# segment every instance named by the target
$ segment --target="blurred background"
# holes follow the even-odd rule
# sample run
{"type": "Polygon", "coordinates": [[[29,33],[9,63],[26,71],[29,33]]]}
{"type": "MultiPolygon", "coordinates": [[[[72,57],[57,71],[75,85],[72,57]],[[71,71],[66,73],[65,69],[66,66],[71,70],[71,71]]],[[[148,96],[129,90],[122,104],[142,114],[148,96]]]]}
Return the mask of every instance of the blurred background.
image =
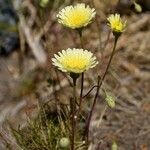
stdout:
{"type": "MultiPolygon", "coordinates": [[[[79,2],[83,2],[95,8],[97,13],[95,21],[87,28],[83,31],[84,49],[90,50],[97,55],[99,62],[99,66],[94,70],[90,70],[85,76],[84,95],[91,86],[96,84],[98,74],[102,75],[104,71],[112,49],[113,37],[107,25],[107,18],[110,13],[120,13],[123,19],[127,21],[127,29],[122,35],[118,42],[116,54],[114,58],[108,75],[103,86],[117,97],[115,109],[107,109],[106,113],[103,118],[103,122],[100,127],[96,125],[105,105],[103,97],[99,95],[98,103],[92,120],[90,137],[94,139],[93,144],[101,143],[101,148],[106,150],[110,148],[112,140],[115,139],[119,146],[119,150],[150,150],[150,59],[150,0],[64,0],[0,0],[0,150],[5,150],[4,141],[9,139],[9,134],[7,128],[7,120],[15,127],[19,125],[23,128],[26,124],[26,113],[33,117],[37,114],[37,102],[43,103],[50,100],[57,99],[63,104],[67,103],[67,99],[71,94],[71,90],[69,86],[70,80],[68,76],[56,70],[51,64],[51,58],[53,54],[69,47],[80,47],[80,41],[77,33],[58,24],[56,16],[59,10],[65,6],[79,2]]],[[[86,99],[86,103],[83,107],[85,114],[89,111],[95,92],[94,90],[86,99]]]]}

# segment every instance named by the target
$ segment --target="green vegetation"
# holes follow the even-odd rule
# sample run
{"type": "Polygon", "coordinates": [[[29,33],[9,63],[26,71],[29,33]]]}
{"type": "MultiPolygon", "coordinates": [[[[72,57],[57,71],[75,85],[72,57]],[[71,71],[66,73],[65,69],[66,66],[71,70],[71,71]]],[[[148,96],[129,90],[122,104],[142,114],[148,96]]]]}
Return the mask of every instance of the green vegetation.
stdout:
{"type": "Polygon", "coordinates": [[[46,150],[55,149],[59,149],[59,141],[62,137],[67,136],[68,132],[64,132],[64,128],[63,130],[60,122],[59,124],[59,119],[57,115],[55,117],[54,114],[50,114],[49,110],[49,106],[47,103],[45,106],[41,106],[39,109],[39,113],[36,119],[33,119],[35,120],[29,118],[28,121],[28,126],[22,129],[17,129],[19,130],[12,129],[12,132],[18,144],[22,149],[27,150],[46,150]]]}

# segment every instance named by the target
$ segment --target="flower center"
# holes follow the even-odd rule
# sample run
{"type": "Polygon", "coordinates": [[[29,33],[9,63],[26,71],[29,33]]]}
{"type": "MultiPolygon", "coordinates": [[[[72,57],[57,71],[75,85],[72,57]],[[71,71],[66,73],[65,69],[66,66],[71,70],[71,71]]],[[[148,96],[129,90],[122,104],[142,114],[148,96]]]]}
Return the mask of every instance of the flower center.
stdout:
{"type": "Polygon", "coordinates": [[[71,24],[71,25],[76,26],[80,26],[84,24],[88,21],[89,15],[87,12],[88,11],[78,10],[74,10],[71,14],[68,19],[71,24]]]}
{"type": "Polygon", "coordinates": [[[66,68],[70,69],[71,72],[73,70],[71,69],[80,70],[78,71],[83,70],[84,70],[88,64],[89,64],[87,59],[85,58],[81,58],[83,57],[79,58],[78,56],[70,56],[69,58],[65,58],[63,62],[64,66],[66,66],[66,68]]]}
{"type": "Polygon", "coordinates": [[[119,21],[116,21],[112,22],[112,28],[119,30],[122,30],[123,26],[121,22],[119,21]]]}

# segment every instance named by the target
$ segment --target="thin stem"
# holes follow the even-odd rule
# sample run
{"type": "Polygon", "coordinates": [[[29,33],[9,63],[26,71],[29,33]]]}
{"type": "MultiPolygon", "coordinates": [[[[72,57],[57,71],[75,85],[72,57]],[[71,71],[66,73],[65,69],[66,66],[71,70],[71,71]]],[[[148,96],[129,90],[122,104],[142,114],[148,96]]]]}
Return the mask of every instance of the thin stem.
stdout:
{"type": "Polygon", "coordinates": [[[78,31],[80,38],[81,49],[82,48],[84,48],[83,43],[82,30],[83,29],[79,29],[78,31]]]}
{"type": "Polygon", "coordinates": [[[70,4],[72,5],[74,1],[75,0],[70,0],[70,4]]]}
{"type": "MultiPolygon", "coordinates": [[[[83,90],[84,80],[84,71],[81,76],[81,88],[79,102],[79,107],[77,113],[77,118],[79,114],[81,109],[82,103],[83,90]]],[[[79,30],[78,31],[80,37],[81,47],[82,48],[83,48],[83,44],[82,33],[82,29],[81,29],[79,30]]]]}
{"type": "MultiPolygon", "coordinates": [[[[106,41],[104,44],[103,51],[104,51],[108,43],[110,37],[111,29],[108,33],[106,41]]],[[[83,98],[84,98],[96,87],[98,86],[94,86],[87,92],[88,93],[84,95],[83,98]]],[[[102,51],[102,55],[103,57],[103,53],[102,51]]]]}
{"type": "Polygon", "coordinates": [[[92,87],[91,88],[82,98],[84,98],[89,95],[94,88],[98,87],[99,86],[95,85],[92,87]]]}
{"type": "Polygon", "coordinates": [[[102,77],[100,84],[100,86],[101,86],[105,78],[111,63],[113,57],[115,53],[116,45],[117,45],[118,37],[115,37],[115,40],[113,50],[112,52],[108,63],[104,74],[102,77]]]}
{"type": "Polygon", "coordinates": [[[79,103],[78,107],[79,105],[76,116],[78,117],[81,109],[83,97],[82,98],[83,93],[83,89],[84,77],[84,73],[82,73],[81,82],[81,87],[80,96],[79,103]]]}
{"type": "Polygon", "coordinates": [[[80,95],[80,99],[82,99],[83,91],[84,78],[84,73],[82,73],[81,78],[81,90],[80,95]]]}
{"type": "Polygon", "coordinates": [[[71,150],[74,150],[75,146],[74,147],[75,136],[75,132],[76,124],[75,119],[76,105],[76,79],[73,79],[73,100],[72,98],[70,102],[71,108],[71,150]]]}
{"type": "Polygon", "coordinates": [[[100,87],[99,85],[100,83],[100,78],[98,77],[97,85],[98,85],[96,93],[94,99],[92,107],[87,121],[85,129],[86,140],[88,144],[89,134],[89,128],[92,116],[93,112],[96,102],[96,101],[100,87]]]}
{"type": "Polygon", "coordinates": [[[100,81],[100,78],[98,78],[97,86],[97,90],[95,95],[92,107],[90,112],[86,126],[86,131],[85,129],[86,133],[86,139],[88,143],[89,135],[89,129],[92,116],[94,110],[98,95],[99,91],[106,76],[108,72],[108,70],[110,66],[113,56],[114,56],[117,43],[119,36],[115,36],[114,46],[112,52],[108,63],[105,71],[100,81]]]}
{"type": "MultiPolygon", "coordinates": [[[[83,92],[84,78],[84,72],[82,73],[81,82],[81,87],[80,98],[80,102],[78,103],[81,103],[82,99],[83,92]]],[[[83,41],[82,34],[82,30],[83,29],[79,30],[79,34],[81,43],[81,48],[83,48],[83,41]]]]}

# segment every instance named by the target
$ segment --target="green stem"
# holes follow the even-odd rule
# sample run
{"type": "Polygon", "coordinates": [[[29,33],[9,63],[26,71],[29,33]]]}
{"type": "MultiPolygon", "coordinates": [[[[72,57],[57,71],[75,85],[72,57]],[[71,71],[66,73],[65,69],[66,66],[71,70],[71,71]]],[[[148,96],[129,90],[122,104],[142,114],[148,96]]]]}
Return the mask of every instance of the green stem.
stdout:
{"type": "MultiPolygon", "coordinates": [[[[81,82],[81,88],[80,97],[80,101],[82,101],[83,90],[84,78],[84,72],[82,73],[81,82]]],[[[82,28],[81,30],[80,28],[79,33],[81,44],[81,48],[83,48],[83,43],[82,32],[82,28]]]]}
{"type": "Polygon", "coordinates": [[[100,81],[100,78],[98,78],[97,89],[94,99],[92,107],[90,112],[86,126],[86,131],[85,129],[86,133],[86,139],[88,143],[89,135],[89,129],[92,116],[94,110],[98,95],[99,91],[106,76],[108,72],[108,70],[110,66],[113,56],[114,56],[117,43],[119,36],[115,36],[114,46],[112,52],[108,63],[105,71],[100,81]]]}
{"type": "Polygon", "coordinates": [[[84,73],[82,73],[81,82],[81,90],[80,94],[79,105],[76,116],[78,117],[81,110],[82,103],[83,97],[82,98],[83,94],[83,89],[84,77],[84,73]]]}
{"type": "Polygon", "coordinates": [[[84,46],[83,43],[82,30],[82,28],[77,30],[79,34],[80,38],[81,49],[82,47],[82,50],[84,46]]]}
{"type": "Polygon", "coordinates": [[[80,99],[82,99],[83,91],[84,78],[84,73],[82,73],[81,78],[81,88],[80,95],[80,99]]]}
{"type": "Polygon", "coordinates": [[[108,70],[110,66],[112,59],[115,53],[116,45],[117,45],[118,37],[116,37],[115,40],[113,50],[112,52],[108,63],[104,74],[102,77],[100,84],[100,86],[101,86],[105,78],[107,73],[108,73],[108,70]]]}
{"type": "MultiPolygon", "coordinates": [[[[81,76],[81,89],[80,93],[79,106],[77,113],[77,118],[79,114],[81,109],[82,101],[83,92],[84,78],[84,71],[81,76]]],[[[82,33],[82,29],[81,29],[79,30],[78,31],[80,37],[81,47],[82,49],[83,47],[83,42],[82,33]]]]}
{"type": "Polygon", "coordinates": [[[73,94],[74,96],[72,100],[73,101],[72,104],[72,137],[71,144],[72,142],[71,146],[71,150],[74,150],[74,146],[75,134],[75,120],[74,116],[75,112],[75,107],[76,103],[75,105],[76,97],[76,93],[75,95],[76,91],[76,85],[74,85],[73,88],[73,94]]]}
{"type": "Polygon", "coordinates": [[[70,4],[73,5],[74,0],[70,0],[70,4]]]}
{"type": "Polygon", "coordinates": [[[76,77],[74,73],[72,77],[73,81],[73,97],[70,102],[71,114],[71,139],[70,137],[71,145],[71,150],[74,150],[75,148],[74,142],[75,140],[75,135],[76,123],[75,119],[76,105],[76,85],[77,75],[76,77]]]}

